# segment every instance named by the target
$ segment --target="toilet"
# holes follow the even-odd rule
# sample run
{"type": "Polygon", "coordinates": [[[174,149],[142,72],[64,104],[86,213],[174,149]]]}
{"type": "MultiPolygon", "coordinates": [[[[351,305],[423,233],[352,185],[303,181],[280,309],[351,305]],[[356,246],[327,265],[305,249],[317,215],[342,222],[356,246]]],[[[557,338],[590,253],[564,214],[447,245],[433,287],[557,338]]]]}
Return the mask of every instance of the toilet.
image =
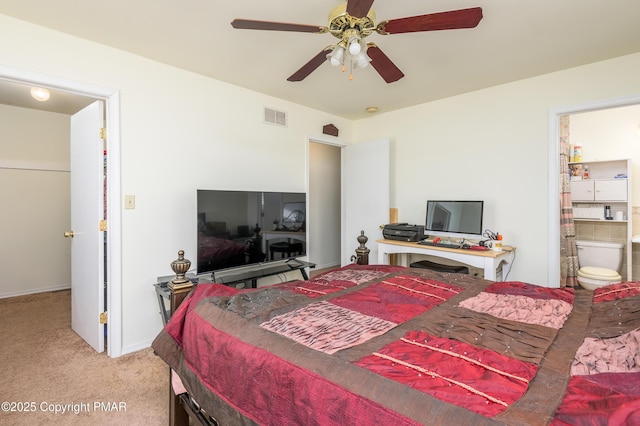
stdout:
{"type": "Polygon", "coordinates": [[[620,243],[588,241],[582,240],[577,240],[576,243],[580,268],[578,272],[577,280],[582,287],[589,290],[594,290],[600,287],[607,285],[621,282],[621,277],[619,273],[622,263],[622,254],[624,245],[620,243]]]}

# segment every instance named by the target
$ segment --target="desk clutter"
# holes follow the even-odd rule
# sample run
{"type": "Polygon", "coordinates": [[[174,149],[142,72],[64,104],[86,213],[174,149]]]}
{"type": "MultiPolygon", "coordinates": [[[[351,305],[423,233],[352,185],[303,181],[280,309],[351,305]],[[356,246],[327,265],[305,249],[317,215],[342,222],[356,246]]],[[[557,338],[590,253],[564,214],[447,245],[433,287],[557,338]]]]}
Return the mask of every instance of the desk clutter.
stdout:
{"type": "Polygon", "coordinates": [[[486,229],[483,233],[483,237],[486,239],[479,241],[479,245],[487,247],[495,251],[502,251],[503,245],[502,241],[504,236],[499,233],[491,231],[490,229],[486,229]]]}
{"type": "Polygon", "coordinates": [[[503,244],[502,242],[503,236],[499,233],[487,229],[481,234],[482,238],[477,243],[469,241],[465,239],[460,239],[454,242],[449,239],[443,239],[439,237],[425,238],[425,226],[408,224],[409,223],[392,223],[383,226],[383,237],[388,240],[414,242],[423,245],[454,249],[488,250],[501,251],[503,244]]]}
{"type": "MultiPolygon", "coordinates": [[[[455,243],[448,241],[443,240],[437,237],[433,239],[425,239],[420,241],[419,240],[417,244],[436,247],[454,249],[459,249],[484,251],[492,249],[492,244],[481,240],[478,244],[470,243],[462,241],[455,243]]],[[[496,247],[496,251],[500,251],[496,247]]]]}

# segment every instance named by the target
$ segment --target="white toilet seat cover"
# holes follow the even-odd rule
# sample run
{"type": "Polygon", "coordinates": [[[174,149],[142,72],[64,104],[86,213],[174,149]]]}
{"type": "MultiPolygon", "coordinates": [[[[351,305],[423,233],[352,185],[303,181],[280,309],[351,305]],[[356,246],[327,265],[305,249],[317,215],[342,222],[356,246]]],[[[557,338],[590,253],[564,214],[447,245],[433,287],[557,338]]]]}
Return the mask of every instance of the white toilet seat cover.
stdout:
{"type": "Polygon", "coordinates": [[[621,276],[615,271],[610,269],[595,267],[583,267],[578,271],[578,275],[586,278],[606,280],[620,280],[621,276]]]}

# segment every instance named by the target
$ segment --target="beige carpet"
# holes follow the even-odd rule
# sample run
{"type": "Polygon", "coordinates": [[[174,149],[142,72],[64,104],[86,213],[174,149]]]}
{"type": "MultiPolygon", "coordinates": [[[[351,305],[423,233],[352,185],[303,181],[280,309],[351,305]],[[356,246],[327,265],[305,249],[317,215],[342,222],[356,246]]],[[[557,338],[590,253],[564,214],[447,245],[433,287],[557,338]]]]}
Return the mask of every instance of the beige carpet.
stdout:
{"type": "Polygon", "coordinates": [[[149,349],[111,359],[105,354],[98,354],[76,334],[71,329],[70,291],[59,291],[18,297],[0,300],[0,358],[3,367],[0,376],[0,424],[5,425],[166,425],[168,421],[168,366],[149,349]],[[30,412],[8,412],[6,407],[30,412]],[[55,413],[55,409],[68,411],[55,413]]]}

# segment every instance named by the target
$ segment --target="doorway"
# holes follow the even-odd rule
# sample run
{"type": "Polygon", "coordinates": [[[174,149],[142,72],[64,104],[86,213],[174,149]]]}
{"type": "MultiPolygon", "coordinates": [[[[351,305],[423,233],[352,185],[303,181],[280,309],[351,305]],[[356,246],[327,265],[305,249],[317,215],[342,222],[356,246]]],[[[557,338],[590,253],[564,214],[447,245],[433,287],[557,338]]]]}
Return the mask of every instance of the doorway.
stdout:
{"type": "MultiPolygon", "coordinates": [[[[375,264],[378,260],[376,239],[381,237],[381,224],[388,223],[390,208],[390,140],[385,138],[348,145],[338,141],[334,138],[314,137],[307,140],[308,146],[313,142],[330,145],[339,148],[340,156],[339,173],[335,172],[336,179],[340,179],[339,201],[334,202],[335,206],[340,209],[340,229],[330,232],[331,238],[338,238],[341,247],[335,252],[339,257],[339,264],[343,266],[354,262],[354,254],[360,243],[358,239],[363,232],[368,240],[369,261],[375,264]]],[[[328,234],[325,228],[317,227],[311,238],[318,240],[326,239],[328,234]]],[[[326,206],[322,205],[314,211],[310,209],[309,215],[313,215],[309,221],[310,225],[318,216],[322,215],[326,206]]],[[[307,182],[307,192],[311,197],[315,197],[315,191],[309,191],[309,176],[307,182]]],[[[311,165],[307,163],[307,171],[311,170],[311,165]]],[[[311,161],[309,154],[306,158],[311,161]]]]}
{"type": "MultiPolygon", "coordinates": [[[[0,79],[33,86],[38,86],[105,101],[105,116],[107,149],[110,155],[110,160],[107,164],[106,173],[108,183],[105,194],[107,202],[107,216],[109,220],[107,236],[105,241],[107,248],[106,256],[107,260],[105,273],[107,282],[107,288],[106,303],[109,309],[108,315],[107,350],[107,355],[111,357],[117,357],[122,354],[121,291],[121,261],[119,257],[121,250],[120,195],[120,130],[119,93],[113,89],[84,84],[79,82],[61,79],[46,75],[42,75],[8,67],[0,66],[0,79]]],[[[95,166],[103,168],[102,163],[95,166]]],[[[96,320],[100,313],[96,312],[96,320]]]]}
{"type": "Polygon", "coordinates": [[[558,183],[558,172],[560,165],[559,155],[560,151],[560,117],[567,115],[573,115],[590,112],[640,105],[640,96],[630,98],[623,98],[585,104],[566,108],[549,110],[549,155],[548,162],[549,166],[548,189],[549,198],[548,235],[548,285],[552,287],[558,287],[560,282],[560,223],[559,219],[560,213],[560,205],[558,201],[559,188],[558,183]]]}
{"type": "Polygon", "coordinates": [[[309,210],[308,215],[311,219],[307,222],[310,234],[308,252],[310,261],[316,263],[318,270],[340,266],[341,222],[341,163],[342,147],[326,142],[314,140],[308,140],[308,186],[307,190],[309,210]]]}

